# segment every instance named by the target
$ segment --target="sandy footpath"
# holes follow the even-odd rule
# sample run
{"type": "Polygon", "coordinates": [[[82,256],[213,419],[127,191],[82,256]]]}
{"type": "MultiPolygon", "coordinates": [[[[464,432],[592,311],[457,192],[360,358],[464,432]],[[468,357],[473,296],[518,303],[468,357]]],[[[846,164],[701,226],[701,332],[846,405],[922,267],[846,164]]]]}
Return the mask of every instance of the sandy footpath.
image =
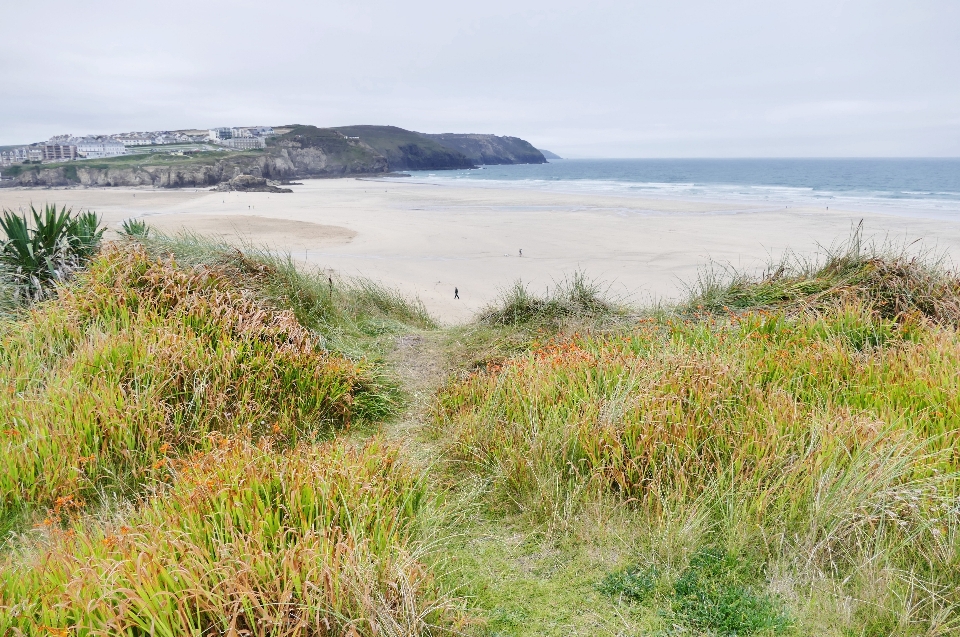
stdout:
{"type": "Polygon", "coordinates": [[[960,223],[850,211],[686,201],[550,192],[525,188],[422,184],[403,179],[306,180],[293,194],[221,193],[198,190],[122,189],[0,190],[0,207],[15,208],[48,201],[97,211],[112,228],[128,217],[139,217],[165,231],[185,228],[234,240],[239,237],[290,252],[299,260],[349,276],[367,276],[421,298],[435,316],[446,322],[463,321],[496,296],[498,290],[521,278],[536,290],[579,269],[610,284],[611,291],[636,303],[675,297],[709,260],[755,268],[788,249],[807,254],[846,236],[852,225],[863,219],[867,235],[908,240],[918,239],[960,262],[960,223]],[[459,288],[460,300],[453,300],[454,287],[459,288]]]}

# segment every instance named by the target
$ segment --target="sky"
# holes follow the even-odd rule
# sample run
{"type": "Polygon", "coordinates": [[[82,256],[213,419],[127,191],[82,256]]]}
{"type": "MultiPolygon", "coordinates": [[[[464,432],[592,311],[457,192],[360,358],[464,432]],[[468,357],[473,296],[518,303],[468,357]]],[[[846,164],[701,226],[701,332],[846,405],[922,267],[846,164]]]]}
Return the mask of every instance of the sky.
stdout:
{"type": "Polygon", "coordinates": [[[299,123],[319,125],[389,124],[424,132],[470,132],[517,136],[566,157],[763,157],[960,156],[960,4],[957,0],[647,1],[488,0],[477,2],[275,0],[271,2],[176,0],[154,3],[107,0],[0,2],[0,145],[41,141],[53,135],[299,123]]]}

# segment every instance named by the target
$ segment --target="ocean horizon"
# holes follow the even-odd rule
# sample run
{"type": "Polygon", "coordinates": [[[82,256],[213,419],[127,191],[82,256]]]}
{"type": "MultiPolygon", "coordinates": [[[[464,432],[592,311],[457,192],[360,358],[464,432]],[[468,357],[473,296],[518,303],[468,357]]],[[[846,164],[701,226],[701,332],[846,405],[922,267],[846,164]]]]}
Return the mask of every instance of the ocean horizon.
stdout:
{"type": "Polygon", "coordinates": [[[501,187],[536,188],[561,192],[710,201],[726,204],[733,202],[780,209],[793,206],[818,207],[960,221],[960,158],[759,159],[560,159],[546,164],[500,165],[483,166],[476,169],[445,171],[405,171],[414,180],[427,183],[501,187]]]}

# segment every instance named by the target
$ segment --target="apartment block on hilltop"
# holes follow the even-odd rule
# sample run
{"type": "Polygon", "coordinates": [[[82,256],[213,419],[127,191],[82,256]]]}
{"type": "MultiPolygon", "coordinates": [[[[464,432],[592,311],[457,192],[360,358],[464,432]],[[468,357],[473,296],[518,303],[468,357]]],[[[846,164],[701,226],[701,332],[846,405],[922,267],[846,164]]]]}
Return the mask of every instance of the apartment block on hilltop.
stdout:
{"type": "Polygon", "coordinates": [[[75,140],[77,153],[80,157],[87,158],[102,158],[118,156],[126,154],[126,149],[123,143],[117,140],[108,138],[102,139],[88,137],[75,140]]]}

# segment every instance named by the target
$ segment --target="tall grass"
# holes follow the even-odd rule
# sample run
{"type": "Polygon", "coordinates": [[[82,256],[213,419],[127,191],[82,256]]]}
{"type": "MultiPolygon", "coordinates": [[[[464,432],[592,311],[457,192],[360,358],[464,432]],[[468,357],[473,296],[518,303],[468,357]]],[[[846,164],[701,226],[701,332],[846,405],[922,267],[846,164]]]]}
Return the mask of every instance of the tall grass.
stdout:
{"type": "MultiPolygon", "coordinates": [[[[703,520],[700,542],[742,545],[763,564],[783,568],[800,589],[831,588],[834,608],[847,604],[858,609],[849,629],[862,630],[869,617],[884,617],[877,625],[912,634],[944,634],[960,629],[960,474],[960,336],[950,320],[955,278],[907,264],[866,259],[848,270],[831,301],[815,290],[778,311],[756,310],[718,316],[704,313],[641,322],[634,329],[561,338],[447,386],[439,395],[434,427],[456,471],[476,474],[491,484],[491,505],[499,511],[518,511],[534,522],[563,525],[579,503],[612,497],[630,505],[654,528],[666,517],[685,514],[703,520]],[[929,280],[938,280],[939,302],[926,303],[929,280]],[[906,291],[888,295],[894,279],[906,291]]],[[[768,279],[743,286],[740,299],[766,295],[768,279]]],[[[797,614],[812,613],[809,598],[793,607],[797,614]]]]}
{"type": "Polygon", "coordinates": [[[332,443],[277,453],[266,443],[256,446],[241,440],[222,439],[213,450],[173,463],[174,481],[143,504],[110,519],[81,519],[66,530],[52,528],[22,542],[15,552],[0,559],[0,634],[94,634],[175,635],[200,634],[408,636],[448,633],[459,615],[430,573],[416,547],[417,521],[428,499],[424,483],[402,465],[396,451],[374,438],[360,449],[332,443]]]}
{"type": "Polygon", "coordinates": [[[110,247],[54,299],[37,305],[25,315],[0,325],[0,416],[5,424],[0,440],[0,518],[8,524],[26,511],[50,507],[67,512],[110,496],[133,495],[147,483],[165,475],[168,460],[178,455],[210,447],[210,434],[243,435],[255,440],[266,437],[281,445],[293,445],[354,424],[381,420],[396,408],[395,390],[381,384],[368,365],[327,351],[291,312],[272,309],[238,286],[232,271],[214,267],[181,267],[173,260],[152,260],[143,249],[110,247]]]}
{"type": "Polygon", "coordinates": [[[347,278],[301,267],[287,254],[278,254],[268,249],[248,244],[239,249],[233,245],[186,232],[174,235],[151,232],[134,238],[152,255],[174,255],[178,261],[192,265],[229,267],[248,285],[255,286],[261,297],[273,305],[292,311],[300,323],[324,336],[329,346],[355,357],[369,352],[371,341],[384,334],[393,334],[411,329],[434,329],[436,325],[419,299],[410,300],[372,280],[360,278],[347,278]]]}
{"type": "Polygon", "coordinates": [[[510,288],[503,291],[498,300],[480,312],[478,319],[481,323],[500,326],[560,327],[564,322],[594,321],[611,318],[624,314],[624,310],[609,298],[608,290],[596,281],[590,279],[581,271],[561,280],[542,294],[533,293],[522,281],[518,281],[510,288]]]}
{"type": "Polygon", "coordinates": [[[712,267],[701,272],[689,290],[690,298],[681,309],[687,313],[723,313],[733,311],[780,308],[791,311],[829,307],[845,300],[857,300],[867,303],[873,311],[886,318],[922,314],[939,322],[960,326],[960,278],[946,268],[944,259],[910,252],[906,247],[888,243],[864,242],[861,224],[847,240],[825,249],[820,257],[810,259],[788,254],[780,261],[770,265],[762,276],[755,277],[731,268],[712,267]]]}

